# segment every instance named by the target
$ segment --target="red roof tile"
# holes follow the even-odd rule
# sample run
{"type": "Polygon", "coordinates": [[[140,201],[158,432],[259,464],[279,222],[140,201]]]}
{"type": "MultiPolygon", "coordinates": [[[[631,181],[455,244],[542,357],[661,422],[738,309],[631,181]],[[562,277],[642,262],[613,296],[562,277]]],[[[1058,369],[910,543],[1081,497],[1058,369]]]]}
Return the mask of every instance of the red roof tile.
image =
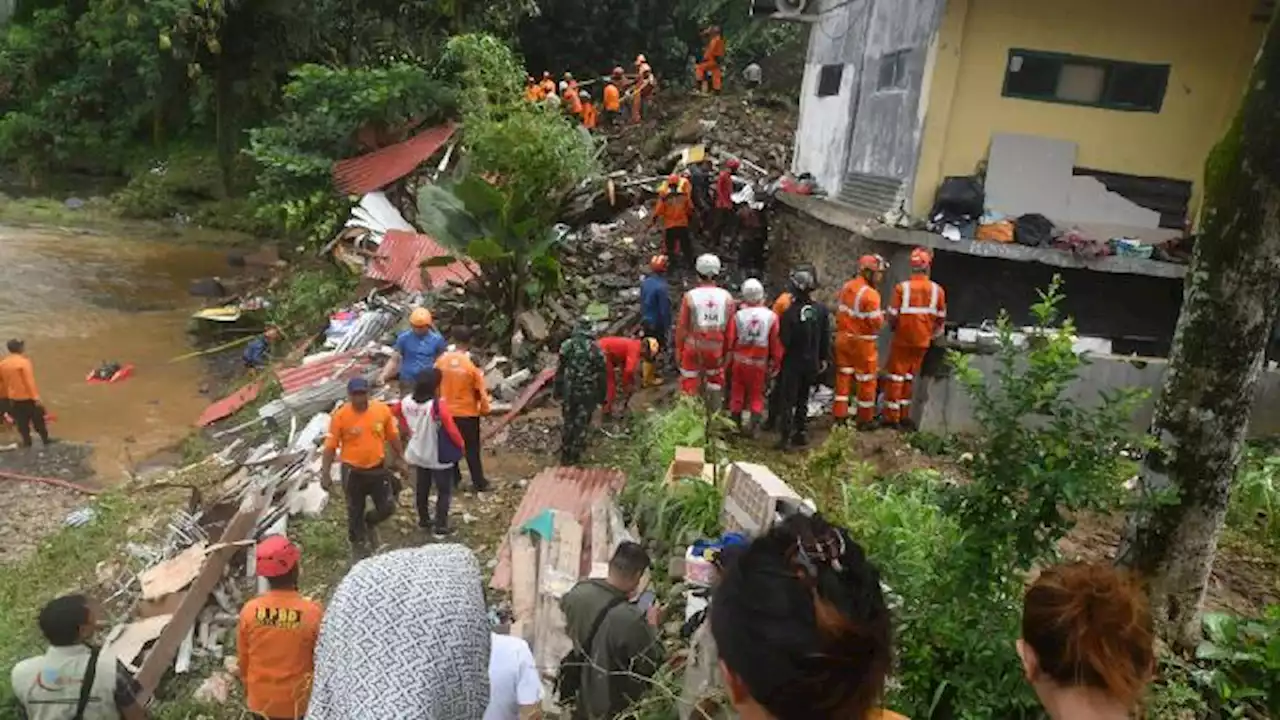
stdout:
{"type": "Polygon", "coordinates": [[[362,351],[350,351],[297,367],[278,370],[276,374],[285,395],[290,394],[310,386],[322,383],[335,378],[346,380],[363,374],[375,365],[368,357],[360,357],[362,351]]]}
{"type": "MultiPolygon", "coordinates": [[[[556,467],[544,469],[530,481],[522,500],[513,517],[509,527],[514,530],[546,509],[569,512],[589,531],[591,524],[591,508],[600,499],[618,492],[626,484],[626,476],[616,469],[556,467]]],[[[504,537],[490,586],[499,590],[509,589],[511,578],[511,554],[508,539],[504,537]]],[[[581,575],[590,573],[590,543],[584,541],[581,575]]]]}
{"type": "MultiPolygon", "coordinates": [[[[427,291],[422,282],[422,264],[434,258],[454,255],[427,235],[397,230],[389,230],[378,248],[377,254],[366,267],[365,275],[373,279],[392,283],[409,292],[427,291]]],[[[445,265],[425,267],[425,271],[432,287],[437,288],[443,287],[451,280],[463,283],[479,276],[479,269],[471,260],[461,259],[445,265]]]]}
{"type": "Polygon", "coordinates": [[[380,149],[362,156],[341,160],[335,163],[332,173],[335,186],[343,193],[360,195],[377,190],[405,176],[430,157],[450,139],[457,128],[451,123],[424,131],[406,141],[380,149]]]}
{"type": "Polygon", "coordinates": [[[257,398],[264,384],[263,380],[259,379],[245,386],[225,397],[209,405],[202,413],[196,423],[197,427],[206,427],[235,413],[253,401],[257,398]]]}

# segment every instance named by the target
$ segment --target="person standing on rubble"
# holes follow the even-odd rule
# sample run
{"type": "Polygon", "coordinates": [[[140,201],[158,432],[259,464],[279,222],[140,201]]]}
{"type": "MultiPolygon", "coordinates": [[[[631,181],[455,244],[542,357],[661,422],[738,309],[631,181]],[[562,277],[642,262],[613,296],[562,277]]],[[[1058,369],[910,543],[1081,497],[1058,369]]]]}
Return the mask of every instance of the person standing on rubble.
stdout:
{"type": "Polygon", "coordinates": [[[742,285],[743,304],[737,311],[729,328],[729,344],[732,352],[731,367],[732,384],[729,408],[734,421],[750,432],[764,412],[764,394],[767,380],[778,373],[782,359],[782,347],[780,342],[778,317],[764,303],[764,289],[759,280],[750,277],[742,285]],[[744,408],[750,415],[750,421],[744,422],[742,415],[744,408]]]}
{"type": "Polygon", "coordinates": [[[615,127],[621,123],[621,89],[624,82],[624,72],[622,67],[615,67],[609,80],[605,85],[602,96],[606,122],[610,127],[615,127]]]}
{"type": "Polygon", "coordinates": [[[722,90],[723,74],[720,63],[726,53],[725,42],[719,27],[714,25],[705,29],[702,34],[707,40],[702,62],[695,64],[695,79],[703,94],[708,92],[707,74],[710,74],[710,88],[717,94],[722,90]]]}
{"type": "Polygon", "coordinates": [[[562,439],[560,459],[562,465],[573,466],[578,464],[586,447],[592,417],[596,409],[604,402],[606,394],[606,366],[603,352],[595,341],[591,319],[584,317],[578,320],[571,336],[561,344],[553,391],[555,397],[560,399],[562,415],[562,439]]]}
{"type": "MultiPolygon", "coordinates": [[[[652,257],[649,264],[650,271],[642,281],[640,291],[642,330],[645,337],[657,339],[660,352],[665,352],[669,346],[672,323],[672,312],[669,286],[665,276],[668,266],[668,256],[659,254],[652,257]]],[[[650,387],[661,385],[662,381],[655,359],[644,363],[643,371],[644,385],[650,387]]]]}
{"type": "Polygon", "coordinates": [[[48,432],[45,418],[46,412],[37,390],[32,362],[25,353],[25,343],[18,339],[10,339],[7,344],[8,355],[0,361],[0,397],[5,399],[7,412],[12,416],[20,436],[23,447],[31,447],[33,443],[31,432],[33,426],[45,447],[53,443],[48,432]]]}
{"type": "Polygon", "coordinates": [[[376,527],[391,516],[395,511],[394,482],[391,471],[386,464],[386,449],[390,445],[397,465],[404,466],[402,445],[397,421],[387,404],[370,398],[370,384],[364,377],[356,377],[348,381],[348,402],[333,413],[324,445],[320,475],[321,484],[327,491],[332,485],[332,466],[336,456],[341,462],[341,480],[346,497],[349,540],[354,560],[364,559],[381,545],[376,527]],[[373,511],[367,511],[366,505],[371,499],[374,505],[373,511]]]}
{"type": "MultiPolygon", "coordinates": [[[[469,327],[461,326],[452,330],[451,337],[455,347],[439,357],[435,367],[440,373],[439,395],[448,405],[465,442],[465,456],[473,490],[478,493],[488,492],[489,486],[482,467],[481,417],[489,414],[491,402],[482,371],[474,363],[469,352],[472,333],[469,327]]],[[[461,484],[460,467],[454,465],[455,487],[461,484]]]]}
{"type": "Polygon", "coordinates": [[[700,394],[704,386],[710,395],[709,403],[712,408],[720,408],[722,404],[721,392],[724,384],[725,362],[728,352],[728,328],[735,311],[735,303],[731,293],[715,284],[722,267],[717,255],[705,254],[698,258],[695,267],[699,280],[699,285],[687,291],[682,299],[675,335],[675,346],[680,368],[682,393],[695,397],[700,394]]]}
{"type": "MultiPolygon", "coordinates": [[[[607,578],[583,580],[563,596],[560,603],[567,623],[566,631],[582,661],[561,664],[561,689],[566,673],[577,673],[580,679],[573,716],[574,720],[603,720],[616,717],[650,688],[649,678],[662,666],[664,651],[656,630],[659,620],[659,607],[651,602],[641,606],[634,600],[641,589],[641,582],[650,565],[650,557],[641,545],[628,541],[620,544],[609,562],[607,578]]],[[[560,701],[564,705],[571,701],[562,691],[560,701]]]]}
{"type": "Polygon", "coordinates": [[[556,96],[557,87],[550,71],[544,71],[539,86],[541,88],[543,97],[551,97],[556,96]]]}
{"type": "Polygon", "coordinates": [[[582,113],[582,105],[577,82],[573,78],[572,73],[566,72],[561,83],[563,106],[568,114],[576,117],[580,117],[582,113]]]}
{"type": "Polygon", "coordinates": [[[693,266],[694,252],[689,226],[693,208],[691,199],[683,190],[683,184],[678,175],[673,174],[668,177],[664,187],[659,189],[659,197],[645,231],[650,232],[659,220],[663,225],[663,253],[669,257],[682,258],[682,262],[685,267],[693,266]]]}
{"type": "Polygon", "coordinates": [[[933,255],[927,248],[919,247],[912,250],[910,257],[911,277],[895,286],[888,311],[889,322],[893,332],[889,358],[886,370],[887,381],[884,418],[886,425],[908,429],[914,426],[911,413],[914,380],[919,375],[925,355],[934,339],[941,336],[944,329],[946,316],[946,298],[944,289],[929,277],[933,255]]]}
{"type": "Polygon", "coordinates": [[[139,684],[111,650],[89,645],[98,627],[100,608],[85,595],[76,594],[56,598],[44,606],[38,617],[38,625],[49,645],[45,653],[19,662],[11,672],[12,691],[22,717],[32,720],[56,720],[71,719],[77,715],[95,720],[145,720],[149,715],[137,698],[141,690],[139,684]]]}
{"type": "Polygon", "coordinates": [[[612,336],[601,338],[598,342],[605,359],[606,394],[604,406],[604,416],[612,416],[619,385],[621,385],[623,397],[620,410],[625,409],[636,386],[636,376],[641,362],[652,363],[658,352],[658,341],[653,337],[637,338],[612,336]],[[620,372],[620,380],[614,376],[620,372]]]}
{"type": "Polygon", "coordinates": [[[834,358],[836,370],[833,415],[838,423],[847,421],[851,404],[856,403],[856,420],[859,430],[871,429],[874,424],[878,375],[877,340],[884,321],[880,295],[877,288],[889,266],[883,257],[876,255],[865,255],[858,260],[859,274],[843,286],[838,297],[834,358]]]}
{"type": "Polygon", "coordinates": [[[713,206],[711,188],[714,171],[711,159],[705,156],[702,160],[694,164],[690,169],[690,179],[691,195],[694,205],[697,230],[705,239],[710,227],[711,211],[713,206]]]}
{"type": "Polygon", "coordinates": [[[637,124],[641,122],[646,109],[651,110],[652,99],[656,91],[657,83],[651,68],[644,55],[639,54],[636,61],[637,76],[632,88],[632,122],[637,124]]]}
{"type": "Polygon", "coordinates": [[[465,441],[446,402],[438,398],[440,374],[436,368],[428,368],[419,375],[413,392],[402,400],[400,406],[410,430],[406,450],[406,459],[413,468],[415,477],[415,497],[419,529],[424,532],[431,528],[435,539],[444,539],[452,533],[448,523],[448,515],[457,472],[457,457],[465,446],[465,441]],[[440,433],[441,429],[453,444],[451,457],[447,457],[440,433]],[[433,486],[437,493],[434,523],[430,509],[430,496],[433,486]]]}
{"type": "Polygon", "coordinates": [[[780,436],[777,447],[781,450],[807,446],[808,402],[811,390],[827,367],[831,344],[830,327],[826,307],[812,299],[811,294],[816,285],[814,274],[809,269],[798,269],[792,272],[793,300],[781,317],[779,332],[784,354],[779,379],[780,389],[778,429],[780,436]]]}
{"type": "Polygon", "coordinates": [[[588,91],[582,89],[579,94],[581,105],[581,118],[583,126],[589,131],[595,130],[597,126],[598,117],[596,108],[588,91]]]}
{"type": "Polygon", "coordinates": [[[725,167],[717,174],[714,190],[714,206],[711,232],[713,244],[722,251],[725,247],[724,238],[727,231],[732,237],[735,220],[733,195],[734,191],[733,175],[740,167],[740,161],[735,158],[729,158],[725,163],[725,167]]]}
{"type": "MultiPolygon", "coordinates": [[[[763,426],[765,431],[773,431],[777,429],[778,420],[781,416],[781,391],[780,384],[775,380],[771,385],[768,397],[768,415],[763,426]]],[[[792,302],[796,291],[794,285],[794,271],[792,277],[788,279],[787,289],[776,297],[772,307],[775,316],[780,319],[792,302]]],[[[809,268],[809,265],[801,265],[796,268],[809,268]]]]}
{"type": "Polygon", "coordinates": [[[255,552],[256,575],[266,579],[269,591],[248,601],[240,611],[236,645],[240,676],[244,689],[247,709],[256,716],[270,720],[294,720],[302,717],[307,707],[314,668],[314,654],[323,612],[321,604],[298,593],[300,550],[285,535],[270,535],[258,543],[255,552]]]}
{"type": "Polygon", "coordinates": [[[532,75],[527,75],[524,94],[526,101],[533,103],[543,100],[544,94],[541,87],[532,75]]]}
{"type": "Polygon", "coordinates": [[[414,309],[410,315],[410,329],[400,333],[394,342],[392,355],[379,377],[380,384],[385,384],[393,377],[397,377],[399,382],[398,395],[404,395],[411,391],[418,375],[425,369],[434,366],[437,359],[445,350],[447,345],[442,335],[434,328],[432,315],[428,309],[419,307],[414,309]]]}

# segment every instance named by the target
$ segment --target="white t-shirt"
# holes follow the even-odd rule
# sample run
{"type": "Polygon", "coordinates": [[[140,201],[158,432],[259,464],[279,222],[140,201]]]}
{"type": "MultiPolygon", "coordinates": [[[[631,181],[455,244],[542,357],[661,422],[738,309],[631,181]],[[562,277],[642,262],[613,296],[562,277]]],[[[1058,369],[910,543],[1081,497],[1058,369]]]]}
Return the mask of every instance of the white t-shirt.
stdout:
{"type": "Polygon", "coordinates": [[[542,685],[530,647],[524,639],[493,633],[489,669],[490,699],[483,720],[518,720],[520,705],[538,705],[542,695],[542,685]]]}

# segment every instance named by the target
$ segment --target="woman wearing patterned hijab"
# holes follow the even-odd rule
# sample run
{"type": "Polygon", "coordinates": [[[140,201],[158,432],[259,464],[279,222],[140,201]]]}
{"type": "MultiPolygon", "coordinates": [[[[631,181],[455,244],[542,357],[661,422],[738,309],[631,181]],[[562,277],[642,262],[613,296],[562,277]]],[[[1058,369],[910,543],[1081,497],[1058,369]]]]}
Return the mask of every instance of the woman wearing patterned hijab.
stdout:
{"type": "Polygon", "coordinates": [[[373,557],[357,564],[340,583],[327,609],[319,635],[313,686],[307,720],[389,720],[397,717],[424,720],[475,720],[483,716],[489,699],[488,676],[490,633],[478,562],[472,552],[460,545],[448,544],[401,550],[373,557]]]}

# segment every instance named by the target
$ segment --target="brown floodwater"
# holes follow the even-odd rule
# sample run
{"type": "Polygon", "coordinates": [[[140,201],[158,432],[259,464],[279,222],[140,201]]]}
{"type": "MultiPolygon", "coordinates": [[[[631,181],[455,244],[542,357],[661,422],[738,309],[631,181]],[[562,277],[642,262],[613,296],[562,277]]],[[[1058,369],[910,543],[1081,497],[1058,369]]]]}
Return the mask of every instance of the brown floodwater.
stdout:
{"type": "MultiPolygon", "coordinates": [[[[192,351],[186,332],[188,317],[201,303],[187,294],[188,283],[195,278],[229,274],[225,252],[210,247],[98,234],[81,234],[0,226],[0,342],[15,337],[25,340],[43,402],[56,419],[49,427],[55,438],[91,444],[99,482],[116,482],[135,464],[186,436],[209,399],[199,393],[204,368],[199,358],[172,363],[172,359],[192,351]],[[133,377],[120,383],[99,385],[86,384],[87,373],[106,360],[135,366],[133,377]]],[[[0,442],[13,442],[17,433],[5,429],[0,442]]]]}

